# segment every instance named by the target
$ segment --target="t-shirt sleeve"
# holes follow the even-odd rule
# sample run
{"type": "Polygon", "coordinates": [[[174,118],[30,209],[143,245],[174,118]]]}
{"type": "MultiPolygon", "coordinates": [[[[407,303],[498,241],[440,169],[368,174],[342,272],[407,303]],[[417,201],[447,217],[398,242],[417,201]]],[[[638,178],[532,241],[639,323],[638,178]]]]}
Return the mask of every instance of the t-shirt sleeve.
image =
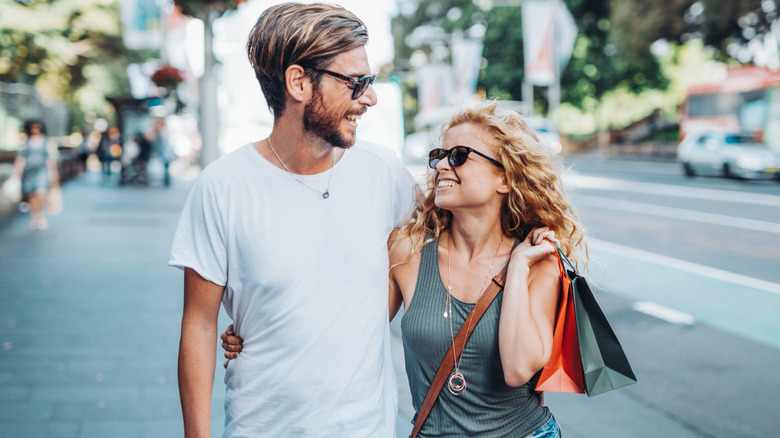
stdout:
{"type": "Polygon", "coordinates": [[[227,253],[225,219],[226,210],[222,206],[223,199],[219,196],[218,184],[204,172],[194,185],[184,205],[174,237],[169,265],[181,269],[188,267],[194,270],[205,279],[221,286],[227,285],[227,253]]]}

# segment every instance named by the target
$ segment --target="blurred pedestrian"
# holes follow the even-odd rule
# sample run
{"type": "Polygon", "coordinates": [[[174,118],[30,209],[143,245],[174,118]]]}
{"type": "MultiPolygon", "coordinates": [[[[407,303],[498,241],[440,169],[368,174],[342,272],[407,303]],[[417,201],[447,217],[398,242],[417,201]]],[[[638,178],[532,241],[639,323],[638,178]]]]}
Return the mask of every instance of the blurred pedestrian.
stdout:
{"type": "Polygon", "coordinates": [[[81,137],[81,141],[79,145],[77,150],[79,162],[79,172],[84,172],[87,168],[87,162],[89,157],[93,151],[92,145],[90,142],[90,134],[88,130],[84,129],[80,130],[81,137]]]}
{"type": "Polygon", "coordinates": [[[13,177],[21,179],[22,200],[29,204],[31,217],[30,229],[35,230],[44,230],[48,228],[48,223],[45,212],[47,195],[52,186],[58,186],[59,180],[56,162],[49,152],[45,126],[42,121],[31,120],[24,123],[25,142],[16,157],[13,173],[13,177]]]}
{"type": "Polygon", "coordinates": [[[244,342],[243,353],[226,368],[225,436],[277,436],[394,437],[397,406],[387,315],[387,240],[391,231],[405,221],[413,205],[416,185],[414,179],[390,148],[354,142],[358,119],[377,99],[365,49],[368,34],[364,24],[350,12],[337,5],[284,3],[263,11],[251,33],[247,45],[249,58],[275,120],[270,137],[244,146],[209,165],[197,180],[185,205],[174,239],[170,264],[184,270],[184,304],[179,355],[179,386],[186,437],[209,436],[217,317],[221,301],[244,342]]]}
{"type": "Polygon", "coordinates": [[[133,185],[148,186],[147,163],[151,154],[153,132],[144,133],[139,131],[131,138],[124,142],[122,161],[122,172],[120,180],[120,185],[124,185],[128,184],[133,185]]]}
{"type": "Polygon", "coordinates": [[[149,134],[139,132],[136,136],[139,151],[134,163],[137,169],[138,175],[138,180],[140,184],[145,186],[149,184],[147,169],[147,165],[151,156],[153,147],[152,143],[153,139],[151,135],[149,134]]]}
{"type": "Polygon", "coordinates": [[[121,165],[121,169],[119,181],[119,185],[125,185],[129,183],[136,184],[138,177],[138,172],[136,162],[139,152],[139,147],[137,139],[137,135],[123,141],[122,153],[119,161],[121,165]]]}
{"type": "Polygon", "coordinates": [[[112,165],[122,154],[121,133],[118,127],[112,126],[101,134],[97,149],[97,155],[100,162],[104,182],[109,182],[112,176],[112,165]]]}
{"type": "Polygon", "coordinates": [[[154,120],[154,125],[151,136],[151,143],[152,141],[154,151],[158,154],[163,164],[163,182],[166,187],[170,185],[170,174],[169,167],[174,158],[173,150],[170,144],[166,127],[166,123],[164,117],[156,117],[154,120]]]}

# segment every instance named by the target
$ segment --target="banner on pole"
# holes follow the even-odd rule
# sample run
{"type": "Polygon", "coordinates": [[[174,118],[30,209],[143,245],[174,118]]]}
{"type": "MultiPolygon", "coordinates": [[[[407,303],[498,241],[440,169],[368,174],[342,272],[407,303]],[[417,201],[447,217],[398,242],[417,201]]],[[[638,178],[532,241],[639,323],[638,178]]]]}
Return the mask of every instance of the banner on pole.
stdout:
{"type": "Polygon", "coordinates": [[[548,86],[556,82],[560,71],[565,67],[571,55],[577,34],[577,28],[573,18],[564,4],[559,1],[528,0],[522,4],[522,17],[524,48],[524,54],[526,81],[532,85],[541,86],[548,86]]]}
{"type": "Polygon", "coordinates": [[[454,85],[455,91],[459,97],[459,103],[463,103],[469,101],[476,94],[479,73],[482,59],[483,43],[481,39],[465,39],[460,33],[453,35],[452,44],[452,60],[455,84],[454,85]]]}

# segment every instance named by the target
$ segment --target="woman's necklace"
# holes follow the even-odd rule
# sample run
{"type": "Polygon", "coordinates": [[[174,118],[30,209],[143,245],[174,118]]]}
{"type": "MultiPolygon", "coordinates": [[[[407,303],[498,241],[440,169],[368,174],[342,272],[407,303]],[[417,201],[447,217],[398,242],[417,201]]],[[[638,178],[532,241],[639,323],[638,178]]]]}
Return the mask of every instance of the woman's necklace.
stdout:
{"type": "Polygon", "coordinates": [[[331,182],[334,166],[335,168],[336,155],[334,152],[333,156],[333,160],[332,165],[330,169],[329,177],[327,186],[324,192],[320,192],[320,190],[309,185],[299,178],[293,173],[289,169],[281,159],[275,150],[271,143],[269,135],[268,140],[269,146],[275,156],[279,161],[290,176],[292,177],[298,182],[308,188],[318,193],[321,193],[323,199],[327,199],[329,196],[329,187],[331,182]]]}
{"type": "MultiPolygon", "coordinates": [[[[462,351],[460,357],[456,357],[455,353],[454,338],[454,334],[452,322],[452,292],[450,264],[450,254],[452,250],[451,241],[451,233],[448,234],[447,271],[448,271],[445,310],[443,315],[445,319],[449,319],[449,323],[451,336],[451,342],[455,366],[455,370],[448,379],[448,389],[453,395],[458,396],[464,393],[466,389],[466,381],[464,376],[459,370],[459,365],[462,358],[462,351]]],[[[503,238],[501,238],[485,278],[484,282],[477,300],[477,302],[484,292],[490,279],[495,260],[503,242],[503,238]]],[[[472,320],[471,312],[468,317],[468,325],[467,332],[470,331],[472,320]]]]}

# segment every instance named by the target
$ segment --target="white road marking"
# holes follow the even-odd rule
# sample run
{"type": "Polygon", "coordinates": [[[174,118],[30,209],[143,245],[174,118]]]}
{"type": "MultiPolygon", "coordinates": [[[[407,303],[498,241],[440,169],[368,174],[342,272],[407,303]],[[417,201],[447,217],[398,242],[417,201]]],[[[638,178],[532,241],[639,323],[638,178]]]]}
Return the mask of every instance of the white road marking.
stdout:
{"type": "Polygon", "coordinates": [[[776,223],[742,218],[698,211],[655,205],[595,196],[583,196],[576,196],[576,203],[597,207],[632,212],[647,215],[651,215],[683,220],[726,226],[737,228],[780,234],[780,223],[776,223]]]}
{"type": "Polygon", "coordinates": [[[660,304],[648,301],[640,301],[633,304],[632,308],[637,311],[654,317],[674,324],[687,325],[692,325],[695,323],[695,319],[692,315],[664,306],[660,304]]]}
{"type": "Polygon", "coordinates": [[[593,248],[610,252],[616,254],[684,271],[718,280],[735,284],[780,295],[780,284],[747,276],[679,259],[637,249],[589,237],[588,242],[593,248]]]}
{"type": "Polygon", "coordinates": [[[775,207],[780,207],[780,196],[745,192],[688,187],[682,187],[673,185],[641,182],[591,176],[569,171],[563,177],[564,182],[580,188],[602,190],[610,190],[661,195],[667,196],[736,203],[761,205],[775,207]]]}

